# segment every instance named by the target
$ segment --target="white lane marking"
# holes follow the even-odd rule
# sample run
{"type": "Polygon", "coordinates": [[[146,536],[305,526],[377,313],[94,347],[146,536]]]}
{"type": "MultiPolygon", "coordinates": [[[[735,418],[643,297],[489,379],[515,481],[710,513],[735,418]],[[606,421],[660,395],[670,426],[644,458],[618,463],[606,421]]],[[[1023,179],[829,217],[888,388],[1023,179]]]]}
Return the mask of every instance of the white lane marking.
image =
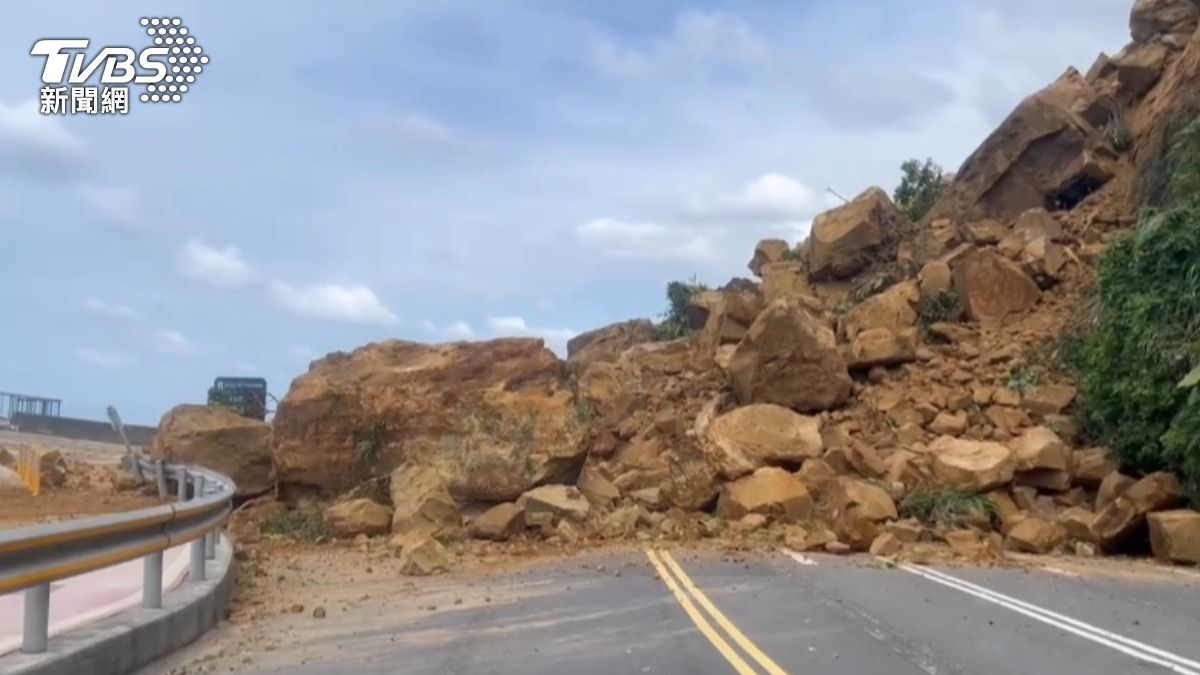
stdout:
{"type": "Polygon", "coordinates": [[[986,588],[929,568],[901,565],[901,569],[934,582],[1001,606],[1015,612],[1126,654],[1140,660],[1162,666],[1181,675],[1200,675],[1200,664],[1192,660],[1085,623],[1032,604],[1004,595],[986,588]]]}
{"type": "Polygon", "coordinates": [[[791,549],[784,548],[783,550],[785,554],[801,565],[810,566],[816,566],[818,565],[817,561],[791,549]]]}

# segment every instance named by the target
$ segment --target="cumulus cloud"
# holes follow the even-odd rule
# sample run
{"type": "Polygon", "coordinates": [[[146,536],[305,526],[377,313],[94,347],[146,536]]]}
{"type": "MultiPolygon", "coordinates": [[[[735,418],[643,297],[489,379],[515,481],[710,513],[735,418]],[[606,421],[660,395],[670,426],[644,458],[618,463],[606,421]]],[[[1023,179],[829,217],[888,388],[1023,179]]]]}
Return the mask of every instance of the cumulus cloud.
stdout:
{"type": "Polygon", "coordinates": [[[786,222],[811,219],[822,208],[824,201],[820,195],[799,180],[777,173],[765,173],[733,193],[693,199],[683,208],[688,215],[703,219],[761,223],[786,222]]]}
{"type": "Polygon", "coordinates": [[[535,337],[543,339],[547,347],[563,356],[566,352],[566,342],[577,335],[579,331],[563,328],[542,328],[529,326],[522,317],[512,316],[505,317],[488,317],[487,322],[488,328],[495,337],[535,337]]]}
{"type": "Polygon", "coordinates": [[[476,333],[468,323],[464,321],[456,321],[442,327],[427,319],[423,319],[420,324],[423,330],[432,335],[442,338],[452,340],[471,340],[476,337],[476,333]]]}
{"type": "Polygon", "coordinates": [[[680,226],[670,227],[651,222],[640,223],[623,221],[610,218],[601,218],[584,223],[577,228],[576,233],[581,242],[606,256],[626,260],[661,261],[703,261],[712,259],[716,256],[713,244],[708,236],[691,228],[680,226]]]}
{"type": "Polygon", "coordinates": [[[86,145],[80,138],[68,130],[57,117],[39,115],[37,100],[30,100],[11,105],[0,102],[0,171],[10,173],[20,178],[60,180],[78,175],[84,171],[87,157],[86,145]]]}
{"type": "Polygon", "coordinates": [[[191,343],[180,331],[169,329],[157,331],[154,336],[154,349],[160,353],[171,355],[184,355],[192,353],[193,347],[191,343]]]}
{"type": "Polygon", "coordinates": [[[248,264],[242,259],[239,249],[233,246],[227,246],[223,248],[212,247],[194,239],[187,242],[178,260],[177,271],[184,276],[220,288],[240,288],[248,286],[254,279],[254,273],[248,264]]]}
{"type": "Polygon", "coordinates": [[[366,324],[393,325],[399,322],[398,317],[382,303],[372,290],[364,286],[342,286],[334,284],[324,284],[299,287],[280,281],[273,281],[270,285],[271,296],[280,307],[297,316],[323,320],[366,324]]]}
{"type": "Polygon", "coordinates": [[[589,53],[589,61],[594,69],[603,76],[615,79],[640,79],[664,70],[708,62],[719,62],[748,65],[762,63],[768,60],[770,53],[766,42],[741,18],[733,14],[717,11],[687,10],[676,16],[672,32],[646,49],[641,50],[622,45],[608,38],[592,42],[589,53]]]}
{"type": "Polygon", "coordinates": [[[108,370],[119,370],[134,365],[136,362],[132,355],[123,352],[86,347],[75,350],[75,356],[78,360],[87,365],[108,370]]]}
{"type": "Polygon", "coordinates": [[[147,319],[140,313],[131,307],[121,304],[108,303],[95,298],[88,298],[83,303],[83,310],[89,314],[108,320],[139,324],[146,323],[147,319]]]}

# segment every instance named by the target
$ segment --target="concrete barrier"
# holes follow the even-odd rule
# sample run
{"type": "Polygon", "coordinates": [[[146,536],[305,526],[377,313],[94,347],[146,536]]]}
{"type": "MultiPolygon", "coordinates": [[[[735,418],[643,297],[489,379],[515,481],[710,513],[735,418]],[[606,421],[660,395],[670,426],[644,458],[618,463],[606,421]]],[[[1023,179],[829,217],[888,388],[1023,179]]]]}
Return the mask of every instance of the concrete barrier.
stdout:
{"type": "MultiPolygon", "coordinates": [[[[80,440],[121,444],[121,439],[113,430],[109,422],[62,417],[53,417],[18,413],[14,413],[10,421],[22,432],[80,440]]],[[[131,445],[148,447],[157,430],[155,427],[132,425],[124,425],[126,433],[131,445]]]]}
{"type": "Polygon", "coordinates": [[[158,610],[135,608],[56,636],[45,653],[33,655],[16,653],[0,658],[0,675],[126,675],[172,653],[194,641],[222,619],[232,590],[233,578],[233,543],[223,535],[214,559],[206,562],[206,581],[198,583],[186,582],[175,590],[163,596],[163,608],[158,610]]]}

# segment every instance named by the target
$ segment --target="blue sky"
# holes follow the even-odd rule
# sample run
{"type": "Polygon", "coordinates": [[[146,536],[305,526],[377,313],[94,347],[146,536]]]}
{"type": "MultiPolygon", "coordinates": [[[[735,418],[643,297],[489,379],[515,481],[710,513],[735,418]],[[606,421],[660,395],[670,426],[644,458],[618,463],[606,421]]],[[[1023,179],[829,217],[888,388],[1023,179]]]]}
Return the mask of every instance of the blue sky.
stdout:
{"type": "Polygon", "coordinates": [[[1041,0],[769,2],[585,1],[253,2],[45,2],[7,6],[0,37],[0,390],[62,398],[66,415],[99,418],[111,403],[131,422],[152,423],[174,403],[201,400],[215,375],[262,374],[279,396],[316,356],[391,336],[426,341],[536,334],[558,351],[575,331],[662,311],[664,283],[691,275],[715,284],[743,275],[755,241],[766,236],[800,240],[814,215],[828,206],[826,186],[848,195],[875,183],[891,189],[903,159],[927,155],[954,169],[1023,96],[1075,65],[1085,70],[1100,50],[1115,51],[1125,43],[1130,0],[1041,0]],[[35,39],[84,36],[101,45],[147,46],[140,16],[180,16],[212,60],[182,104],[133,104],[127,117],[42,118],[35,108],[42,62],[28,54],[35,39]]]}

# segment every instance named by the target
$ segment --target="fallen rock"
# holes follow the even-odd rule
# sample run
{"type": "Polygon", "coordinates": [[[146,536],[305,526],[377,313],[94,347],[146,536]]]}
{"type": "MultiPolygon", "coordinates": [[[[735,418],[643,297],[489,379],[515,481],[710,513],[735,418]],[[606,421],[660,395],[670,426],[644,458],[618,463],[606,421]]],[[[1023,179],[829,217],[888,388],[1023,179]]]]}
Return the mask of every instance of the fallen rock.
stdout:
{"type": "Polygon", "coordinates": [[[984,219],[963,226],[964,240],[976,245],[994,245],[998,243],[1009,233],[1005,225],[994,219],[984,219]]]}
{"type": "Polygon", "coordinates": [[[884,526],[884,531],[890,534],[902,543],[914,543],[919,540],[924,529],[921,523],[915,519],[905,519],[886,523],[884,526]]]}
{"type": "Polygon", "coordinates": [[[836,346],[833,332],[799,305],[789,300],[777,300],[762,311],[738,346],[730,363],[729,372],[735,394],[742,404],[771,403],[791,408],[800,412],[815,412],[838,407],[849,398],[852,383],[845,363],[836,346]]]}
{"type": "Polygon", "coordinates": [[[793,474],[775,467],[764,467],[747,476],[725,485],[721,492],[717,506],[717,514],[728,520],[739,520],[749,513],[757,513],[781,520],[795,522],[811,518],[813,510],[813,501],[806,488],[793,474]]]}
{"type": "Polygon", "coordinates": [[[839,513],[852,510],[863,517],[873,522],[879,522],[898,518],[895,502],[885,490],[871,483],[847,477],[840,477],[835,481],[835,486],[827,500],[833,511],[839,513]]]}
{"type": "Polygon", "coordinates": [[[656,339],[654,324],[647,319],[635,319],[595,329],[578,335],[567,342],[568,362],[582,365],[600,361],[612,361],[624,351],[636,345],[650,342],[656,339]]]}
{"type": "Polygon", "coordinates": [[[866,299],[850,309],[842,320],[842,331],[848,340],[853,341],[861,332],[873,329],[884,329],[896,333],[901,333],[915,326],[917,319],[913,306],[920,299],[920,292],[916,284],[909,282],[902,282],[866,299]]]}
{"type": "Polygon", "coordinates": [[[1155,556],[1160,560],[1188,564],[1200,564],[1200,513],[1187,509],[1152,513],[1147,516],[1149,527],[1151,545],[1155,556]]]}
{"type": "Polygon", "coordinates": [[[852,369],[862,369],[877,366],[895,366],[916,360],[917,348],[917,335],[915,329],[908,329],[897,333],[885,328],[875,328],[862,331],[857,335],[847,351],[845,358],[848,367],[852,369]]]}
{"type": "Polygon", "coordinates": [[[675,506],[688,511],[707,510],[715,502],[720,488],[717,469],[703,453],[690,444],[685,444],[671,449],[668,453],[668,480],[663,486],[663,494],[675,506]]]}
{"type": "Polygon", "coordinates": [[[1026,311],[1037,303],[1041,295],[1038,285],[1018,266],[990,251],[978,250],[963,257],[954,268],[954,285],[960,301],[968,317],[975,321],[992,322],[1002,321],[1011,315],[1026,311]]]}
{"type": "Polygon", "coordinates": [[[1074,400],[1077,394],[1077,388],[1071,385],[1046,384],[1035,387],[1023,395],[1021,403],[1022,407],[1030,413],[1043,416],[1058,415],[1068,408],[1074,400]]]}
{"type": "Polygon", "coordinates": [[[414,538],[457,537],[462,535],[462,520],[458,509],[438,471],[432,467],[413,464],[405,464],[393,471],[390,481],[390,490],[394,511],[391,525],[393,534],[414,538]]]}
{"type": "Polygon", "coordinates": [[[506,541],[524,531],[526,526],[524,508],[514,503],[503,503],[492,507],[472,521],[467,528],[467,534],[473,538],[494,541],[506,541]]]}
{"type": "Polygon", "coordinates": [[[1179,34],[1187,37],[1196,30],[1200,9],[1195,2],[1188,0],[1137,0],[1130,16],[1130,30],[1134,41],[1138,43],[1146,43],[1161,35],[1170,34],[1179,34]]]}
{"type": "Polygon", "coordinates": [[[1133,478],[1120,473],[1114,470],[1103,478],[1097,490],[1095,508],[1097,512],[1101,511],[1119,497],[1131,486],[1136,482],[1133,478]]]}
{"type": "Polygon", "coordinates": [[[810,277],[815,280],[842,279],[852,276],[867,265],[880,247],[893,238],[903,217],[885,192],[877,187],[871,187],[850,202],[817,216],[813,222],[808,247],[810,277]]]}
{"type": "Polygon", "coordinates": [[[934,456],[933,467],[935,476],[942,485],[972,493],[981,493],[1006,484],[1012,481],[1016,468],[1016,460],[1012,450],[998,443],[960,439],[942,435],[930,445],[930,453],[934,456]]]}
{"type": "Polygon", "coordinates": [[[1058,516],[1058,522],[1069,539],[1091,543],[1095,543],[1095,536],[1092,530],[1092,524],[1096,515],[1091,511],[1081,507],[1071,507],[1061,512],[1058,516]]]}
{"type": "Polygon", "coordinates": [[[592,505],[598,507],[605,507],[621,498],[621,491],[594,466],[585,466],[576,483],[577,488],[592,505]]]}
{"type": "Polygon", "coordinates": [[[872,555],[884,557],[891,557],[900,553],[903,548],[903,542],[890,532],[885,531],[876,537],[872,542],[869,551],[872,555]]]}
{"type": "Polygon", "coordinates": [[[707,428],[706,435],[705,452],[726,479],[736,479],[764,465],[798,464],[807,459],[820,457],[824,448],[818,418],[801,415],[788,408],[772,404],[751,404],[733,410],[715,418],[707,428]]]}
{"type": "Polygon", "coordinates": [[[590,511],[590,504],[580,491],[575,486],[557,485],[546,485],[531,490],[523,494],[517,501],[517,506],[524,508],[526,525],[535,528],[553,524],[557,519],[564,518],[579,521],[585,519],[590,511]]]}
{"type": "Polygon", "coordinates": [[[274,486],[271,444],[271,425],[262,421],[243,417],[229,408],[184,404],[175,407],[164,415],[150,447],[150,453],[152,458],[200,465],[230,477],[236,483],[238,496],[259,495],[274,486]]]}
{"type": "Polygon", "coordinates": [[[1044,239],[1050,241],[1057,241],[1063,239],[1063,229],[1059,220],[1045,209],[1040,207],[1027,210],[1020,215],[1013,224],[1012,232],[1020,237],[1021,241],[1026,244],[1039,239],[1044,239]]]}
{"type": "Polygon", "coordinates": [[[947,263],[940,261],[932,261],[923,266],[918,275],[919,294],[922,299],[928,299],[933,298],[951,289],[953,285],[953,280],[951,268],[947,263]]]}
{"type": "Polygon", "coordinates": [[[1054,432],[1043,426],[1026,429],[1010,446],[1016,455],[1017,467],[1016,481],[1020,484],[1032,486],[1048,490],[1063,492],[1070,488],[1073,456],[1069,448],[1054,432]]]}
{"type": "Polygon", "coordinates": [[[765,302],[768,304],[782,298],[792,299],[809,306],[818,302],[813,296],[813,290],[808,281],[808,272],[806,263],[800,262],[779,262],[766,264],[761,268],[762,292],[765,302]]]}
{"type": "Polygon", "coordinates": [[[414,576],[426,576],[447,571],[450,566],[450,558],[444,546],[434,538],[419,538],[401,537],[399,542],[400,554],[400,574],[414,576]]]}
{"type": "Polygon", "coordinates": [[[1020,255],[1020,260],[1026,271],[1036,282],[1040,288],[1048,288],[1062,279],[1069,257],[1064,247],[1044,237],[1030,242],[1025,246],[1020,255]]]}
{"type": "Polygon", "coordinates": [[[766,239],[760,241],[755,248],[753,257],[746,267],[756,276],[761,276],[762,267],[767,264],[782,262],[790,255],[790,247],[787,241],[779,239],[766,239]]]}
{"type": "Polygon", "coordinates": [[[737,343],[745,336],[748,329],[763,308],[763,299],[758,293],[740,292],[719,292],[719,298],[711,304],[709,314],[701,334],[700,341],[706,351],[712,352],[723,345],[737,343]]]}
{"type": "Polygon", "coordinates": [[[1056,523],[1052,523],[1035,516],[1030,516],[1019,521],[1008,534],[1007,544],[1014,550],[1031,553],[1045,554],[1050,552],[1063,543],[1066,535],[1064,529],[1056,523]]]}
{"type": "Polygon", "coordinates": [[[1118,463],[1108,450],[1104,448],[1090,448],[1075,451],[1073,455],[1073,483],[1092,490],[1098,489],[1105,478],[1118,470],[1118,463]]]}
{"type": "Polygon", "coordinates": [[[1102,550],[1109,552],[1114,551],[1144,528],[1147,514],[1172,508],[1182,503],[1184,498],[1179,482],[1172,474],[1161,472],[1147,475],[1132,485],[1119,497],[1097,513],[1092,526],[1096,539],[1102,550]]]}
{"type": "Polygon", "coordinates": [[[940,412],[929,425],[929,430],[937,435],[958,436],[962,435],[967,429],[969,421],[966,412],[962,411],[956,413],[940,412]]]}
{"type": "Polygon", "coordinates": [[[40,485],[53,488],[62,487],[66,482],[68,471],[68,465],[60,450],[54,450],[34,449],[37,453],[38,467],[40,485]]]}
{"type": "Polygon", "coordinates": [[[360,534],[371,536],[386,534],[391,530],[393,513],[392,509],[364,497],[336,503],[325,510],[324,519],[327,527],[333,536],[345,538],[354,537],[360,534]]]}

